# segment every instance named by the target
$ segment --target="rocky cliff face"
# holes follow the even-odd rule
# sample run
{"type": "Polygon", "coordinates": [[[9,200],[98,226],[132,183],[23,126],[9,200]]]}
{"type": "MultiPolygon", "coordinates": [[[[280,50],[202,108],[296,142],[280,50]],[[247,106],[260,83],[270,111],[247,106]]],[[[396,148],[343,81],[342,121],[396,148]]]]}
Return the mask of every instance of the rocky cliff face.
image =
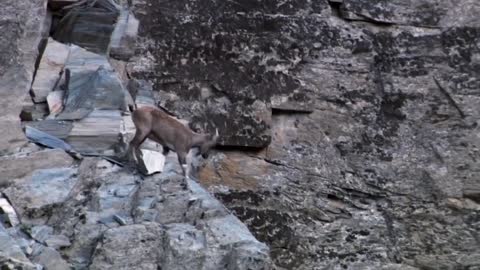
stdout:
{"type": "Polygon", "coordinates": [[[480,163],[480,91],[480,4],[473,0],[447,1],[320,0],[316,1],[207,1],[185,0],[174,1],[132,0],[131,9],[141,23],[135,56],[127,63],[117,62],[116,66],[126,69],[122,77],[148,80],[153,83],[154,99],[169,112],[189,121],[194,129],[208,131],[219,128],[221,136],[219,150],[201,165],[198,175],[200,185],[208,188],[228,209],[192,181],[187,192],[181,189],[174,156],[169,156],[164,174],[142,178],[96,157],[76,161],[61,150],[45,150],[33,145],[25,145],[18,117],[31,83],[44,22],[48,22],[46,1],[13,1],[8,9],[0,10],[0,28],[8,40],[0,47],[0,73],[2,105],[2,156],[0,160],[0,209],[0,264],[29,269],[41,264],[48,269],[83,268],[198,269],[260,269],[269,267],[271,257],[275,269],[480,269],[480,163]]]}
{"type": "Polygon", "coordinates": [[[180,1],[159,3],[147,0],[135,2],[135,10],[141,22],[141,55],[131,73],[155,82],[159,103],[179,116],[198,122],[220,127],[221,144],[226,147],[211,159],[200,172],[200,181],[243,221],[258,238],[270,245],[272,258],[279,269],[404,269],[410,267],[425,269],[474,269],[478,268],[479,232],[479,152],[480,23],[477,16],[480,6],[476,1],[274,1],[180,1]],[[151,68],[140,68],[144,62],[154,63],[151,68]]]}
{"type": "Polygon", "coordinates": [[[175,154],[168,155],[164,166],[158,148],[150,142],[150,156],[161,158],[154,160],[156,166],[149,166],[145,153],[142,164],[148,169],[161,170],[161,174],[145,176],[114,158],[135,131],[127,107],[145,105],[152,93],[143,87],[149,83],[128,79],[123,71],[127,63],[120,60],[130,58],[135,38],[138,22],[126,7],[109,0],[82,1],[71,6],[66,6],[69,2],[51,0],[47,10],[47,1],[19,1],[10,3],[9,9],[0,11],[0,26],[8,39],[1,54],[1,95],[6,96],[3,105],[5,134],[1,143],[0,170],[0,269],[45,269],[49,270],[86,269],[268,269],[271,265],[269,248],[254,237],[246,226],[216,199],[196,182],[184,179],[175,154]],[[134,100],[126,89],[129,84],[138,88],[134,100]],[[57,42],[48,36],[53,32],[57,42]]]}

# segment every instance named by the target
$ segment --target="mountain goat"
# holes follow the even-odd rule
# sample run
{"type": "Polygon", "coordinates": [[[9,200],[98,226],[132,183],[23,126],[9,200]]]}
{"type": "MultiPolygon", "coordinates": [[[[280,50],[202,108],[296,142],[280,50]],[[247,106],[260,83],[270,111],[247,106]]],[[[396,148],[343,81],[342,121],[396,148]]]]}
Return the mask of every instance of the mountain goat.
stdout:
{"type": "Polygon", "coordinates": [[[162,145],[163,149],[163,154],[167,155],[170,150],[176,151],[184,176],[187,178],[189,176],[188,167],[186,161],[186,157],[191,148],[199,148],[198,154],[207,159],[209,150],[216,145],[219,136],[217,128],[215,135],[195,133],[189,128],[170,116],[162,110],[152,107],[140,107],[133,112],[132,117],[133,122],[136,128],[136,133],[129,145],[128,153],[133,152],[133,158],[137,161],[137,154],[139,146],[148,138],[162,145]]]}

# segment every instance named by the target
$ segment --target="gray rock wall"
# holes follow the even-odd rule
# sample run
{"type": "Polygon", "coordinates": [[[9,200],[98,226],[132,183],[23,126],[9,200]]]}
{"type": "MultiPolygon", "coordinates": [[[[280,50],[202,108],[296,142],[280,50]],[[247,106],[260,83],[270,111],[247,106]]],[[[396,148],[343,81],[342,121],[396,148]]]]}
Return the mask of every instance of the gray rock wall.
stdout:
{"type": "MultiPolygon", "coordinates": [[[[143,177],[131,166],[120,167],[109,162],[122,163],[112,158],[86,158],[79,154],[105,155],[117,150],[118,144],[134,130],[126,104],[130,105],[125,88],[127,74],[120,70],[125,64],[75,46],[70,47],[48,39],[49,26],[42,27],[48,19],[46,2],[24,0],[11,3],[0,11],[0,29],[5,31],[7,50],[0,53],[0,82],[5,99],[0,101],[4,113],[1,119],[7,122],[3,125],[0,158],[0,269],[43,269],[50,270],[81,269],[225,269],[270,269],[271,263],[268,246],[258,241],[241,221],[196,182],[189,180],[187,188],[174,152],[169,156],[162,173],[143,177]],[[51,111],[48,120],[43,120],[53,108],[45,103],[56,88],[65,91],[66,98],[57,101],[62,113],[57,115],[51,111]],[[55,60],[55,48],[70,56],[55,60]],[[37,58],[38,48],[49,48],[42,59],[37,58]],[[28,138],[39,145],[26,142],[21,125],[25,127],[28,138]],[[95,69],[101,76],[93,76],[89,69],[95,69]],[[45,111],[35,111],[38,104],[42,104],[45,111]],[[20,111],[24,104],[27,108],[20,119],[20,111]],[[25,95],[33,83],[30,97],[25,95]],[[39,67],[34,77],[35,61],[39,67]],[[109,60],[115,63],[111,68],[109,60]],[[59,149],[45,149],[46,146],[59,149]]],[[[135,24],[117,33],[115,48],[119,50],[130,46],[135,37],[135,24]]],[[[83,35],[73,42],[95,51],[95,38],[86,41],[83,35]]],[[[107,17],[108,22],[116,21],[116,11],[105,15],[98,6],[89,6],[96,14],[107,17]]],[[[95,1],[82,1],[82,5],[111,5],[113,1],[95,1]]],[[[49,8],[59,8],[69,2],[51,0],[49,8]]],[[[103,45],[111,37],[108,32],[99,33],[103,45]]],[[[91,22],[75,15],[80,21],[80,29],[91,22]]],[[[121,58],[130,57],[131,50],[121,58]]],[[[114,29],[110,22],[107,28],[114,29]]]]}
{"type": "Polygon", "coordinates": [[[23,105],[23,102],[30,88],[33,76],[42,34],[49,26],[44,24],[48,23],[47,14],[47,0],[19,1],[2,1],[2,7],[0,13],[0,31],[2,38],[0,49],[0,98],[2,101],[2,106],[0,106],[0,124],[2,127],[2,137],[0,141],[0,153],[7,153],[27,142],[20,128],[20,120],[19,116],[23,105]]]}
{"type": "Polygon", "coordinates": [[[153,80],[159,103],[177,115],[191,119],[194,126],[209,129],[218,126],[222,136],[221,145],[234,147],[219,151],[200,171],[201,182],[205,185],[246,223],[255,235],[270,246],[272,257],[278,269],[478,269],[479,232],[479,147],[480,27],[477,15],[480,9],[476,1],[246,1],[179,1],[162,3],[134,0],[135,11],[140,19],[142,40],[139,46],[141,57],[130,67],[133,75],[153,80]],[[256,121],[255,115],[261,115],[264,120],[256,121]],[[251,107],[256,102],[262,106],[251,107]]]}
{"type": "MultiPolygon", "coordinates": [[[[152,81],[155,101],[173,114],[189,120],[192,128],[209,131],[219,128],[223,147],[201,165],[199,179],[220,201],[216,200],[197,183],[189,181],[189,189],[183,191],[174,154],[168,156],[164,173],[144,178],[97,158],[75,160],[60,150],[45,150],[35,145],[27,145],[20,127],[20,111],[32,82],[37,54],[49,21],[45,1],[9,1],[0,11],[0,29],[6,41],[0,45],[0,92],[2,136],[0,158],[0,264],[3,268],[90,269],[268,269],[272,260],[276,269],[480,269],[479,251],[480,189],[479,180],[480,30],[477,1],[382,1],[321,0],[317,1],[172,1],[134,0],[132,9],[140,23],[140,39],[131,62],[117,64],[126,67],[123,76],[152,81]]],[[[99,134],[88,135],[98,141],[108,139],[99,134]]]]}

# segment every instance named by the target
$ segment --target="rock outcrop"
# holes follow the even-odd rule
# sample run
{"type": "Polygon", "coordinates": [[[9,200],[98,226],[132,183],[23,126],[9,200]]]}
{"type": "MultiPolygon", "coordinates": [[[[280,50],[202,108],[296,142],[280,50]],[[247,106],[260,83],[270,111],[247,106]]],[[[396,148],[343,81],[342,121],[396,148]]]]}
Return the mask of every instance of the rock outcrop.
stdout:
{"type": "Polygon", "coordinates": [[[200,180],[263,241],[269,245],[274,263],[280,269],[474,269],[479,266],[478,255],[479,159],[480,142],[478,136],[480,69],[480,26],[477,14],[480,8],[476,1],[269,1],[180,1],[160,3],[136,0],[134,10],[141,22],[142,54],[131,68],[133,75],[153,80],[159,103],[173,113],[196,122],[209,121],[220,128],[221,144],[228,147],[209,160],[200,173],[200,180]]]}
{"type": "MultiPolygon", "coordinates": [[[[35,0],[8,1],[0,11],[0,29],[5,42],[0,45],[0,93],[2,137],[0,146],[0,269],[261,269],[480,269],[480,170],[480,92],[480,4],[473,0],[407,0],[231,1],[203,0],[154,1],[150,0],[81,2],[62,10],[74,1],[48,1],[54,15],[47,11],[47,1],[35,0]],[[220,128],[220,148],[207,160],[193,160],[199,182],[189,180],[187,189],[181,188],[182,176],[174,153],[166,157],[164,165],[144,169],[163,172],[144,177],[112,157],[118,156],[134,131],[128,113],[134,102],[136,106],[159,106],[172,115],[188,120],[191,128],[208,132],[220,128]],[[27,143],[20,121],[30,139],[42,146],[27,143]],[[106,31],[87,32],[87,24],[106,31]],[[70,69],[72,86],[65,82],[70,69]],[[84,83],[89,92],[78,90],[84,83]],[[81,157],[78,153],[100,157],[81,157]]],[[[144,153],[160,154],[158,146],[148,141],[144,146],[144,153]]],[[[145,154],[144,167],[151,163],[145,154]]]]}
{"type": "MultiPolygon", "coordinates": [[[[152,169],[163,173],[144,177],[129,166],[121,167],[123,161],[112,158],[122,155],[122,148],[135,131],[128,112],[133,104],[154,106],[152,92],[140,83],[133,100],[126,88],[138,81],[127,82],[128,76],[121,70],[126,64],[95,52],[102,52],[112,46],[110,56],[128,59],[134,51],[137,22],[127,8],[120,9],[112,0],[99,1],[83,1],[78,5],[68,6],[64,20],[55,17],[63,12],[55,13],[53,33],[59,40],[76,43],[81,46],[64,44],[42,35],[44,31],[32,29],[35,40],[22,40],[23,36],[12,36],[12,42],[28,42],[18,48],[18,54],[33,54],[22,64],[26,74],[38,64],[35,76],[12,82],[14,87],[32,85],[31,96],[24,99],[24,93],[7,92],[6,107],[17,106],[10,124],[20,131],[7,134],[6,139],[11,135],[17,136],[18,144],[5,149],[0,157],[0,269],[159,269],[269,269],[271,265],[269,248],[255,238],[244,224],[196,182],[188,179],[188,186],[181,185],[184,181],[175,153],[167,157],[166,166],[157,164],[165,159],[160,153],[157,145],[147,142],[145,151],[160,155],[162,160],[152,160],[145,157],[143,161],[147,171],[152,169]],[[117,29],[110,45],[110,32],[99,33],[92,39],[86,39],[85,25],[99,23],[107,23],[107,30],[117,29]],[[34,55],[39,47],[41,53],[37,60],[34,55]],[[42,112],[37,111],[36,104],[42,104],[42,112]],[[26,143],[25,136],[36,144],[26,143]],[[25,135],[21,133],[21,126],[25,127],[25,135]],[[15,104],[7,104],[16,97],[15,104]],[[93,159],[84,156],[102,156],[93,159]],[[20,114],[21,105],[25,106],[20,114]]],[[[46,20],[46,2],[42,3],[43,10],[30,19],[39,21],[46,20]]],[[[21,19],[31,11],[23,7],[25,0],[17,3],[21,19]]],[[[56,1],[49,7],[59,9],[69,3],[56,1]]],[[[18,20],[17,27],[8,30],[23,31],[23,26],[18,20]]]]}

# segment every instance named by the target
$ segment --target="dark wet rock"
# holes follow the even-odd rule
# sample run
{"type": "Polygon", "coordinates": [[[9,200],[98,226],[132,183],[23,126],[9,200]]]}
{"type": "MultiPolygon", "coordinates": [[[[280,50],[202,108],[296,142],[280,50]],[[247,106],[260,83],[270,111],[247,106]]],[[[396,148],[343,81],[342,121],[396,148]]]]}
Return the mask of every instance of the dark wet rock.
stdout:
{"type": "Polygon", "coordinates": [[[215,0],[200,4],[186,1],[173,3],[160,7],[147,1],[146,5],[137,7],[141,24],[140,35],[157,42],[158,46],[145,48],[144,54],[148,52],[156,59],[158,64],[153,72],[161,76],[152,76],[148,73],[134,74],[151,79],[154,83],[154,88],[160,90],[159,100],[162,105],[182,118],[190,119],[193,127],[218,126],[221,134],[220,145],[263,148],[270,142],[269,126],[270,98],[275,95],[290,97],[302,88],[294,76],[289,73],[309,50],[311,40],[294,39],[309,30],[309,25],[303,20],[321,24],[320,19],[329,15],[330,11],[327,1],[305,2],[290,1],[278,4],[272,2],[258,3],[253,2],[221,4],[215,0]],[[170,40],[174,43],[161,41],[166,39],[170,40]],[[283,36],[282,32],[290,32],[283,36]]]}
{"type": "Polygon", "coordinates": [[[111,57],[127,61],[127,60],[134,55],[137,36],[138,32],[139,22],[135,17],[127,8],[121,10],[119,16],[115,25],[115,29],[112,33],[110,42],[109,47],[110,55],[111,57]]]}
{"type": "Polygon", "coordinates": [[[60,42],[68,44],[72,43],[97,53],[106,53],[110,42],[111,35],[115,27],[115,23],[120,12],[120,6],[113,1],[109,0],[103,0],[99,1],[85,1],[72,5],[63,8],[60,15],[61,19],[55,26],[53,30],[53,37],[60,42]]]}

